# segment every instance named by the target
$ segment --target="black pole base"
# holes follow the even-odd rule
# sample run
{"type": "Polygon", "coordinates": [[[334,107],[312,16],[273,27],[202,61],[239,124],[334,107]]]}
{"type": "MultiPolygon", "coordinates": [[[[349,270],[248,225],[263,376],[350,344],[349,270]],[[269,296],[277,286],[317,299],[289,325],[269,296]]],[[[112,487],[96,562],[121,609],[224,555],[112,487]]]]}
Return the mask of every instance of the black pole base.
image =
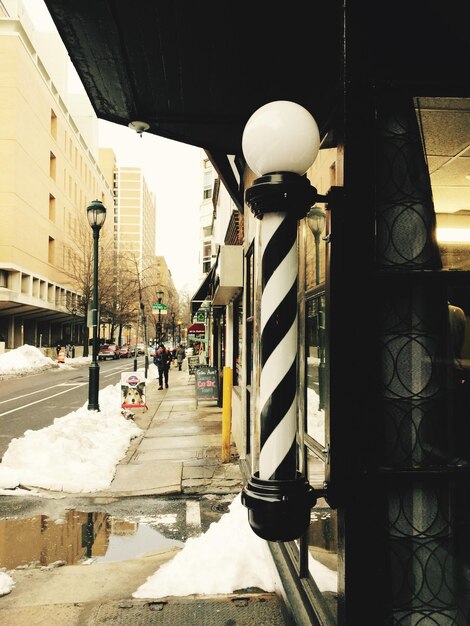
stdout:
{"type": "Polygon", "coordinates": [[[259,474],[255,473],[242,491],[241,498],[242,504],[248,508],[248,517],[251,528],[259,537],[269,541],[280,542],[291,541],[298,538],[306,531],[310,524],[310,510],[316,503],[317,498],[314,490],[303,475],[298,474],[296,479],[290,480],[263,480],[259,478],[259,474]]]}
{"type": "Polygon", "coordinates": [[[100,411],[99,404],[99,365],[95,362],[91,362],[89,369],[89,397],[88,410],[93,410],[100,411]]]}

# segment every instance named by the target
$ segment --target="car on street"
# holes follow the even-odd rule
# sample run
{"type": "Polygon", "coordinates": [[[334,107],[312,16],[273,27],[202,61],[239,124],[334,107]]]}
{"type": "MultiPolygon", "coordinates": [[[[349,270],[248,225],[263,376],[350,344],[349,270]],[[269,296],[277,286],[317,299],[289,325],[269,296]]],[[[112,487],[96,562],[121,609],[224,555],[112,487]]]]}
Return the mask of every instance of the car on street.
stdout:
{"type": "Polygon", "coordinates": [[[137,350],[137,354],[145,354],[145,344],[143,343],[137,343],[137,347],[136,345],[137,350]]]}
{"type": "Polygon", "coordinates": [[[119,348],[118,347],[119,357],[122,358],[129,358],[133,355],[133,351],[132,351],[130,346],[128,345],[124,345],[119,348]]]}
{"type": "Polygon", "coordinates": [[[100,348],[98,354],[98,360],[117,359],[121,357],[119,353],[117,344],[111,343],[109,344],[103,344],[100,348]]]}

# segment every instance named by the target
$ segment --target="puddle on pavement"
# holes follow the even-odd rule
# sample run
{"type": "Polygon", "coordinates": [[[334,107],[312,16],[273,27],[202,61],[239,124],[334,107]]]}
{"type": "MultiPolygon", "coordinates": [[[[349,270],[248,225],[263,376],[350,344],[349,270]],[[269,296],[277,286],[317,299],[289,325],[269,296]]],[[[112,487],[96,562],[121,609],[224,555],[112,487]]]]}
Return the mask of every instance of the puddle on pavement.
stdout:
{"type": "Polygon", "coordinates": [[[52,519],[45,515],[38,515],[28,518],[0,519],[0,568],[14,569],[18,567],[45,566],[60,562],[70,565],[79,563],[88,558],[93,558],[98,562],[109,562],[136,558],[145,553],[165,549],[172,546],[183,546],[184,542],[179,539],[175,515],[162,515],[138,521],[115,518],[104,512],[87,513],[74,510],[67,510],[62,518],[52,519]],[[156,524],[163,532],[156,530],[156,524]]]}

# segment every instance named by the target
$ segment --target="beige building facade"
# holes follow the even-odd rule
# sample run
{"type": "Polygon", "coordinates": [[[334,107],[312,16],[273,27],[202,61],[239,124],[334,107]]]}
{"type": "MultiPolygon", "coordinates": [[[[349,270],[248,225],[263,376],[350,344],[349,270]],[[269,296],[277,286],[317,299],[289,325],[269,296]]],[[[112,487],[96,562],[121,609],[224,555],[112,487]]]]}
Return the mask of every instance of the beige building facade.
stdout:
{"type": "MultiPolygon", "coordinates": [[[[86,213],[86,208],[93,199],[101,200],[108,208],[113,206],[112,188],[100,168],[95,147],[89,145],[80,130],[76,115],[72,115],[67,105],[67,94],[61,92],[57,85],[66,84],[66,79],[52,79],[30,36],[19,19],[7,16],[4,7],[0,4],[0,156],[0,195],[2,222],[0,233],[0,337],[8,350],[23,345],[51,346],[64,341],[72,321],[76,322],[73,310],[77,311],[80,296],[71,269],[72,242],[76,239],[80,221],[86,213]]],[[[113,220],[108,218],[101,236],[109,232],[113,220]]],[[[57,55],[64,55],[63,49],[57,48],[57,55]]]]}
{"type": "Polygon", "coordinates": [[[156,211],[155,196],[149,189],[141,169],[136,167],[114,167],[114,234],[116,250],[119,257],[137,261],[140,273],[155,259],[156,211]]]}

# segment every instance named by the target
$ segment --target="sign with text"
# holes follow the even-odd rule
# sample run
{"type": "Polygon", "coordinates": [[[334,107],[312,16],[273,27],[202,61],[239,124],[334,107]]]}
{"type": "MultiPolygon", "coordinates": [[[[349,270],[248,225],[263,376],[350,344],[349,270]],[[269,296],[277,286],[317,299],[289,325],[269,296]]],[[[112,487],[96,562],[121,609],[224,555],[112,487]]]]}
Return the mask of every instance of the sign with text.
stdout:
{"type": "Polygon", "coordinates": [[[196,394],[196,401],[205,400],[218,400],[218,373],[217,368],[203,365],[196,368],[195,376],[196,394]]]}
{"type": "Polygon", "coordinates": [[[198,354],[193,356],[189,356],[188,359],[188,370],[190,375],[195,373],[196,368],[199,364],[199,358],[198,354]]]}
{"type": "Polygon", "coordinates": [[[167,312],[168,307],[166,304],[158,303],[154,303],[156,304],[152,304],[152,314],[155,315],[167,315],[168,310],[167,312]]]}

